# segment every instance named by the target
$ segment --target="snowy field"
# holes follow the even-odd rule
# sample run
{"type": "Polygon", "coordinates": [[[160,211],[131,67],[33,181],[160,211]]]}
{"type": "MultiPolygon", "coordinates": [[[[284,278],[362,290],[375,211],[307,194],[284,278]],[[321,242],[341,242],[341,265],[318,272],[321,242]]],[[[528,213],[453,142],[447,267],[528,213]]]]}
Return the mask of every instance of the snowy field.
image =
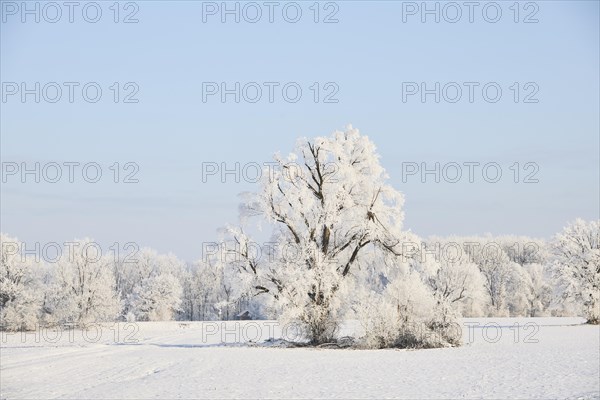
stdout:
{"type": "Polygon", "coordinates": [[[256,321],[230,322],[174,322],[107,325],[84,332],[77,330],[45,331],[23,335],[2,333],[0,382],[2,399],[38,399],[57,398],[80,399],[179,399],[328,398],[553,398],[600,399],[599,347],[600,327],[580,324],[584,321],[576,318],[535,318],[529,319],[462,319],[464,347],[424,350],[352,350],[301,348],[279,348],[275,345],[256,345],[271,336],[280,337],[282,332],[274,322],[256,321]]]}

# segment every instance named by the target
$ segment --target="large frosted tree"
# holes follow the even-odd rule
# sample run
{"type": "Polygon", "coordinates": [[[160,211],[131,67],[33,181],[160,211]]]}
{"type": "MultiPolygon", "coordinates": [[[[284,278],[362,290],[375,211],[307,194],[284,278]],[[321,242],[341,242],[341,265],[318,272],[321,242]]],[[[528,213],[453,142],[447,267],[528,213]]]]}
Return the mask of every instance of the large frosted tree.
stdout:
{"type": "Polygon", "coordinates": [[[344,132],[336,131],[332,136],[299,140],[294,151],[286,157],[275,155],[275,164],[265,171],[260,192],[250,198],[242,206],[244,216],[262,216],[274,226],[269,255],[263,249],[261,258],[253,256],[251,241],[242,228],[231,228],[230,233],[237,247],[239,268],[249,273],[250,283],[257,293],[270,294],[284,314],[284,319],[298,322],[305,328],[307,336],[312,343],[321,343],[332,339],[336,332],[341,315],[353,294],[349,289],[355,273],[362,262],[371,260],[374,254],[391,257],[400,256],[403,196],[386,182],[388,177],[381,165],[373,143],[355,129],[349,127],[344,132]]]}
{"type": "Polygon", "coordinates": [[[564,300],[573,299],[582,306],[584,314],[590,323],[596,324],[600,323],[600,221],[586,221],[579,219],[565,227],[562,233],[557,234],[552,245],[552,249],[555,257],[555,273],[563,291],[564,300]]]}

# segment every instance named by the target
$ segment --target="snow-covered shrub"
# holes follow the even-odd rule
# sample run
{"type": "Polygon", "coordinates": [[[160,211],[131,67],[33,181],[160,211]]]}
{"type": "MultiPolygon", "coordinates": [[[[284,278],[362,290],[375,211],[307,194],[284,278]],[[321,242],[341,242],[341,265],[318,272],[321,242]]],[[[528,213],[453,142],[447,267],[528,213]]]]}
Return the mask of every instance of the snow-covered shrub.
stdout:
{"type": "Polygon", "coordinates": [[[348,292],[346,286],[347,282],[340,274],[334,273],[331,267],[315,264],[314,268],[305,272],[304,276],[299,276],[296,272],[302,270],[292,267],[288,267],[290,270],[281,281],[282,286],[285,286],[278,304],[281,308],[280,319],[284,325],[295,324],[301,328],[311,343],[315,344],[331,342],[335,340],[345,311],[344,299],[348,292]]]}
{"type": "Polygon", "coordinates": [[[361,290],[361,296],[355,306],[356,314],[365,332],[362,343],[368,348],[424,348],[437,347],[460,344],[461,333],[456,322],[457,314],[447,303],[436,297],[429,287],[424,283],[420,274],[415,271],[407,270],[395,276],[385,287],[382,292],[378,292],[365,289],[361,290]]]}
{"type": "Polygon", "coordinates": [[[30,330],[35,328],[38,322],[40,312],[42,288],[34,270],[38,266],[31,259],[22,255],[22,243],[16,239],[2,233],[0,239],[0,328],[6,330],[30,330]]]}
{"type": "Polygon", "coordinates": [[[559,285],[563,301],[568,302],[573,301],[580,306],[580,311],[587,319],[589,323],[596,324],[600,323],[600,221],[585,221],[578,219],[565,227],[562,233],[556,235],[552,244],[552,249],[554,257],[554,274],[559,285]]]}

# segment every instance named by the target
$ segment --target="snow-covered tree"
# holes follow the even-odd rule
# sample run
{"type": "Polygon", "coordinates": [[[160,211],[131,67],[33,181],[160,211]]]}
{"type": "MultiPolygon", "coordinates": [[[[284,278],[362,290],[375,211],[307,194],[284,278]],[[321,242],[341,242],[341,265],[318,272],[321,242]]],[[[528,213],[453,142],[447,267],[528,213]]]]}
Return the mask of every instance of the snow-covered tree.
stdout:
{"type": "Polygon", "coordinates": [[[29,330],[35,328],[40,314],[42,288],[34,270],[37,265],[30,257],[26,257],[22,252],[22,243],[17,240],[1,232],[0,237],[0,328],[7,330],[29,330]]]}
{"type": "Polygon", "coordinates": [[[172,320],[178,311],[181,304],[182,288],[178,279],[170,273],[157,274],[143,280],[139,285],[135,287],[131,298],[133,311],[137,319],[143,321],[155,321],[172,320]]]}
{"type": "Polygon", "coordinates": [[[220,278],[219,270],[211,263],[200,260],[187,268],[183,275],[182,286],[183,290],[182,299],[182,310],[184,317],[193,320],[202,320],[207,321],[220,319],[219,310],[215,305],[222,302],[220,278]]]}
{"type": "Polygon", "coordinates": [[[189,266],[183,275],[182,284],[183,288],[182,303],[182,318],[193,320],[225,320],[236,319],[239,314],[247,310],[254,318],[263,316],[262,311],[251,291],[247,291],[238,278],[238,272],[226,263],[222,262],[220,254],[209,259],[203,259],[189,266]]]}
{"type": "Polygon", "coordinates": [[[527,264],[523,267],[527,274],[527,278],[525,281],[526,293],[526,297],[528,301],[528,316],[535,317],[546,316],[553,300],[553,292],[551,271],[547,266],[536,263],[530,263],[532,264],[527,264]]]}
{"type": "Polygon", "coordinates": [[[253,257],[250,250],[252,241],[241,228],[231,228],[229,233],[238,246],[239,268],[251,277],[249,283],[257,293],[269,294],[281,311],[284,320],[298,323],[305,328],[308,339],[313,343],[327,342],[335,336],[342,316],[355,297],[350,289],[359,273],[360,266],[367,264],[376,256],[393,258],[401,255],[403,195],[387,183],[387,174],[381,166],[373,142],[349,126],[344,132],[335,132],[331,137],[318,137],[313,140],[299,139],[295,151],[286,158],[275,155],[275,167],[267,169],[263,175],[262,190],[243,205],[244,216],[260,215],[274,226],[271,250],[268,257],[253,257]]]}
{"type": "Polygon", "coordinates": [[[208,290],[202,290],[205,288],[211,288],[214,286],[211,282],[207,280],[202,285],[201,269],[197,264],[186,265],[186,267],[181,274],[182,295],[181,300],[181,312],[180,316],[182,320],[209,320],[214,319],[207,317],[207,309],[206,305],[210,302],[208,290]]]}
{"type": "Polygon", "coordinates": [[[516,263],[522,266],[535,263],[540,264],[546,263],[548,256],[548,252],[546,243],[540,239],[525,236],[507,235],[494,238],[494,242],[498,243],[511,261],[516,263]]]}
{"type": "Polygon", "coordinates": [[[145,248],[139,251],[132,263],[121,263],[120,270],[117,274],[121,296],[125,304],[124,312],[129,320],[133,317],[138,320],[152,321],[173,319],[180,310],[182,299],[183,291],[180,279],[185,269],[185,264],[172,254],[162,255],[151,249],[145,248]]]}
{"type": "Polygon", "coordinates": [[[53,267],[53,273],[46,304],[48,314],[48,322],[63,323],[74,323],[80,325],[93,322],[113,321],[119,314],[121,305],[117,296],[115,278],[113,273],[112,260],[110,256],[101,254],[101,250],[97,244],[88,238],[81,240],[75,239],[63,253],[53,267]]]}
{"type": "Polygon", "coordinates": [[[499,243],[502,249],[511,261],[512,272],[508,284],[508,290],[507,303],[511,316],[542,316],[551,302],[551,277],[544,265],[546,265],[548,258],[547,244],[543,240],[524,236],[509,235],[494,238],[495,242],[499,243]]]}
{"type": "Polygon", "coordinates": [[[509,316],[508,285],[514,278],[515,265],[498,243],[489,238],[481,239],[476,241],[471,240],[465,243],[475,244],[468,248],[469,255],[478,267],[483,277],[484,289],[488,296],[489,304],[489,315],[494,316],[509,316]]]}
{"type": "MultiPolygon", "coordinates": [[[[436,282],[434,278],[441,279],[455,278],[451,288],[463,280],[458,277],[466,278],[465,283],[471,282],[471,288],[475,294],[459,301],[461,315],[474,317],[483,315],[500,316],[539,316],[548,314],[553,301],[552,288],[555,284],[548,267],[548,245],[544,240],[514,235],[494,237],[488,234],[482,236],[457,237],[453,236],[445,238],[435,237],[429,238],[424,246],[428,249],[427,262],[422,262],[420,268],[429,272],[429,281],[433,289],[446,287],[436,282]],[[479,277],[474,274],[465,274],[465,264],[474,263],[479,270],[479,277]],[[436,276],[441,272],[451,272],[450,276],[436,276]],[[452,264],[454,269],[448,269],[448,264],[452,264]],[[432,262],[433,254],[437,256],[432,262]]],[[[451,298],[453,292],[443,289],[444,297],[451,298]]],[[[563,315],[570,315],[567,311],[563,310],[563,315]]]]}
{"type": "Polygon", "coordinates": [[[555,236],[552,246],[554,257],[554,270],[562,291],[562,295],[565,300],[574,299],[582,306],[582,311],[589,323],[600,324],[600,221],[586,221],[578,219],[565,227],[563,231],[555,236]]]}
{"type": "Polygon", "coordinates": [[[482,275],[476,264],[471,261],[467,254],[454,262],[442,258],[437,261],[433,259],[425,261],[420,267],[426,275],[426,282],[432,290],[435,297],[439,301],[445,303],[462,314],[465,308],[471,309],[474,303],[478,303],[482,302],[484,282],[482,275]]]}
{"type": "MultiPolygon", "coordinates": [[[[531,275],[526,267],[522,266],[515,262],[509,262],[510,272],[507,283],[506,298],[506,303],[510,316],[526,317],[530,315],[532,311],[532,306],[535,301],[535,293],[531,275]]],[[[537,303],[538,307],[541,303],[537,303]]]]}
{"type": "Polygon", "coordinates": [[[169,273],[176,275],[182,267],[182,263],[173,254],[164,255],[160,255],[154,250],[146,247],[141,249],[133,256],[126,259],[116,260],[115,267],[115,274],[117,281],[117,288],[120,293],[123,300],[134,291],[135,287],[139,285],[144,280],[161,273],[169,273]]]}

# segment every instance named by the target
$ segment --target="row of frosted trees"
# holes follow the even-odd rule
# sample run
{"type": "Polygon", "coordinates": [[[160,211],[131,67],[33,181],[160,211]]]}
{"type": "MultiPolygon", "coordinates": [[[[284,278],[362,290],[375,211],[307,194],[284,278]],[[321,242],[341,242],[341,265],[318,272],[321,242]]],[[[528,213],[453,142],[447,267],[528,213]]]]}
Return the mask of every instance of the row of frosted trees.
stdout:
{"type": "Polygon", "coordinates": [[[2,247],[0,273],[0,304],[2,328],[8,330],[33,329],[40,325],[49,326],[65,324],[84,325],[90,322],[121,321],[200,320],[232,319],[246,306],[243,298],[232,299],[230,285],[225,279],[223,268],[214,268],[206,263],[186,264],[173,255],[162,255],[151,249],[142,249],[129,260],[116,259],[111,255],[100,255],[94,242],[88,239],[69,241],[69,247],[73,249],[51,263],[40,261],[38,257],[23,254],[24,245],[16,239],[2,234],[1,241],[2,247]]]}
{"type": "MultiPolygon", "coordinates": [[[[95,321],[126,320],[133,321],[234,319],[244,310],[256,317],[273,317],[272,312],[276,312],[250,290],[245,291],[234,266],[216,262],[201,262],[186,264],[173,255],[162,255],[150,249],[141,249],[133,261],[125,262],[105,256],[98,260],[95,254],[75,251],[54,263],[35,262],[34,257],[22,255],[22,242],[3,234],[0,273],[0,302],[3,329],[32,329],[38,324],[80,323],[95,321]]],[[[594,307],[598,305],[598,222],[578,221],[571,224],[550,243],[526,237],[504,236],[431,238],[423,241],[413,235],[402,246],[406,256],[425,279],[425,283],[463,316],[585,316],[595,320],[594,307]]],[[[76,248],[83,249],[90,240],[75,240],[76,248]]],[[[382,274],[365,278],[375,281],[385,279],[382,274]]]]}
{"type": "Polygon", "coordinates": [[[365,340],[370,347],[452,345],[459,340],[451,328],[459,316],[584,316],[591,324],[599,321],[600,253],[598,221],[575,220],[549,242],[523,237],[456,237],[423,239],[402,229],[404,196],[390,185],[372,142],[350,126],[346,131],[312,139],[300,139],[294,151],[286,157],[275,155],[275,167],[264,172],[258,192],[245,196],[239,225],[226,227],[220,247],[202,261],[189,266],[172,255],[161,255],[145,248],[131,260],[116,260],[108,255],[95,254],[89,240],[78,241],[54,263],[40,263],[22,254],[18,241],[3,234],[0,273],[0,300],[2,329],[32,329],[38,324],[79,324],[100,321],[125,320],[133,321],[233,319],[246,310],[255,318],[274,318],[299,324],[312,344],[334,341],[343,320],[358,319],[366,332],[365,340]],[[272,227],[268,246],[260,245],[247,233],[250,223],[258,218],[259,224],[272,227]],[[411,329],[413,325],[437,333],[437,343],[423,343],[411,329]]]}

